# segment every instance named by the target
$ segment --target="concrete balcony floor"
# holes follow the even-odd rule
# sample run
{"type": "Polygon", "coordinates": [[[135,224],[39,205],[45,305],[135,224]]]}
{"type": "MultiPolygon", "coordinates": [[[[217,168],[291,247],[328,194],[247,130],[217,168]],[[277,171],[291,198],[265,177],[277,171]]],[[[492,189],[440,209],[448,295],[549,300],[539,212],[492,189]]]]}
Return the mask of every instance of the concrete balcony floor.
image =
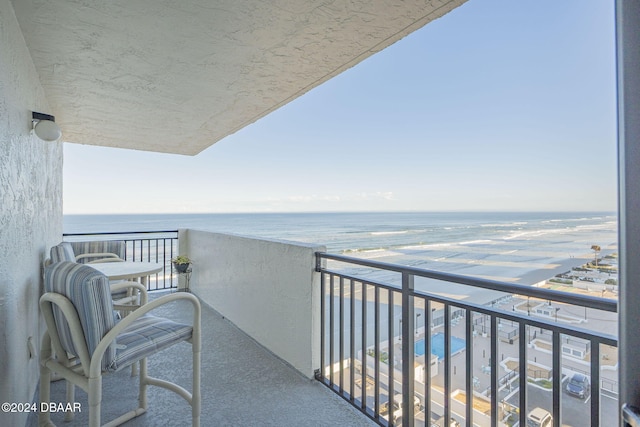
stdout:
{"type": "MultiPolygon", "coordinates": [[[[320,383],[305,377],[261,346],[207,305],[202,303],[202,401],[201,426],[372,426],[376,424],[320,383]]],[[[191,424],[190,406],[181,397],[165,389],[149,386],[147,390],[148,408],[146,413],[128,422],[125,426],[185,426],[191,424]]],[[[130,369],[103,376],[102,423],[106,423],[123,413],[136,407],[138,378],[132,378],[130,369]]],[[[182,342],[148,359],[149,375],[175,382],[190,390],[191,384],[191,345],[182,342]]],[[[82,412],[77,414],[72,422],[63,422],[63,414],[52,413],[52,421],[59,426],[86,426],[88,418],[87,394],[76,387],[76,399],[81,405],[82,412]]],[[[156,315],[189,322],[191,314],[188,304],[175,303],[152,312],[156,315]]],[[[51,402],[65,402],[65,381],[56,381],[51,384],[51,402]]],[[[38,421],[32,416],[26,425],[35,427],[38,421]]],[[[155,298],[163,294],[153,292],[149,298],[155,298]]]]}

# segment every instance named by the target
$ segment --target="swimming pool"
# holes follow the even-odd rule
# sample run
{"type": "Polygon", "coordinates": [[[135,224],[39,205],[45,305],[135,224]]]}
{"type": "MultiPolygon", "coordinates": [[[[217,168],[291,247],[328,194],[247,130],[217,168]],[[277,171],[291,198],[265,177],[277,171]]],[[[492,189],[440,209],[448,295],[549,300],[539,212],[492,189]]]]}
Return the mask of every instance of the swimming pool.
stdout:
{"type": "MultiPolygon", "coordinates": [[[[439,361],[444,358],[444,334],[440,332],[431,336],[431,353],[437,356],[439,361]]],[[[451,335],[451,355],[454,355],[465,349],[465,340],[451,335]]],[[[415,342],[414,349],[416,355],[421,356],[425,354],[425,339],[420,340],[415,342]]]]}

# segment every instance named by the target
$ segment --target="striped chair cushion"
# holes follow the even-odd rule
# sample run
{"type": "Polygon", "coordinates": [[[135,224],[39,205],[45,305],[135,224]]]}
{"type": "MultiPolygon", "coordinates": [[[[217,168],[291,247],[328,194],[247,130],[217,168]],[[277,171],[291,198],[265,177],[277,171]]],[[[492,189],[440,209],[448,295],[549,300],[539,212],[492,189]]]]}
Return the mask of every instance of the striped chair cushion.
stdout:
{"type": "Polygon", "coordinates": [[[146,357],[170,346],[176,343],[190,339],[192,335],[192,326],[178,323],[163,318],[159,318],[151,315],[144,315],[121,333],[117,338],[116,353],[115,358],[111,364],[106,368],[110,371],[116,371],[124,368],[146,357]]]}
{"type": "MultiPolygon", "coordinates": [[[[71,242],[71,245],[76,256],[93,253],[112,253],[116,255],[121,259],[125,259],[125,241],[87,241],[85,242],[71,242]]],[[[100,258],[82,258],[77,262],[84,263],[95,261],[100,258]]]]}
{"type": "MultiPolygon", "coordinates": [[[[45,291],[59,293],[68,298],[75,307],[82,327],[89,355],[92,355],[99,342],[110,329],[116,325],[108,278],[96,270],[85,265],[65,261],[53,264],[45,269],[45,291]]],[[[72,355],[77,356],[78,352],[72,341],[69,327],[60,310],[54,304],[54,318],[63,348],[72,355]]],[[[115,345],[111,345],[105,353],[102,363],[103,370],[113,362],[116,352],[115,345]]]]}
{"type": "Polygon", "coordinates": [[[127,297],[128,295],[127,289],[125,289],[112,293],[112,298],[114,301],[127,297]]]}
{"type": "Polygon", "coordinates": [[[65,261],[74,262],[76,261],[76,257],[72,245],[68,242],[62,242],[56,246],[53,246],[50,251],[50,257],[52,264],[53,264],[65,261]]]}

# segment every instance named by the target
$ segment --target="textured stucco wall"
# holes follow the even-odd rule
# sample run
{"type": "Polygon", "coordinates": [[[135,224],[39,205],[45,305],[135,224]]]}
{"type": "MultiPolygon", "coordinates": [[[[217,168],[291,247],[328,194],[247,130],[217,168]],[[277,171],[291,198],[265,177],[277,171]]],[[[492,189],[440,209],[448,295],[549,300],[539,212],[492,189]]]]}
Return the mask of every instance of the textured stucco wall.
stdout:
{"type": "Polygon", "coordinates": [[[308,245],[192,230],[179,230],[180,253],[187,255],[194,260],[193,272],[190,285],[194,293],[250,336],[306,376],[312,379],[314,369],[319,368],[320,298],[319,276],[315,271],[315,251],[325,251],[325,246],[308,245]]]}
{"type": "MultiPolygon", "coordinates": [[[[39,375],[37,353],[30,358],[27,343],[28,337],[32,337],[37,351],[42,330],[39,319],[38,299],[41,293],[41,264],[49,247],[60,240],[62,231],[62,143],[45,143],[29,133],[31,110],[54,114],[49,108],[44,93],[9,0],[0,0],[0,402],[30,402],[33,398],[39,375]]],[[[25,425],[27,414],[8,414],[0,411],[0,426],[25,425]]]]}

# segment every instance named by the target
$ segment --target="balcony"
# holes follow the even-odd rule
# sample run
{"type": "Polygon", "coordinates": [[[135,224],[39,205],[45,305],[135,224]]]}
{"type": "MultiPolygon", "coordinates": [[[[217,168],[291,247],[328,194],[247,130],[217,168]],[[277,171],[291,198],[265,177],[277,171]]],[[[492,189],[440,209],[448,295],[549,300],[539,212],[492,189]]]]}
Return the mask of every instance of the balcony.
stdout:
{"type": "MultiPolygon", "coordinates": [[[[469,426],[524,426],[537,407],[553,421],[550,425],[593,426],[618,424],[617,339],[608,332],[615,330],[617,303],[613,300],[411,268],[324,253],[322,246],[263,240],[191,230],[180,230],[179,235],[127,237],[131,259],[159,261],[168,266],[150,282],[150,289],[175,288],[180,280],[167,263],[178,249],[195,260],[191,288],[203,302],[203,426],[210,420],[216,425],[299,425],[313,419],[321,425],[427,425],[441,418],[469,426]],[[581,391],[567,387],[575,373],[587,377],[591,386],[581,391]],[[461,296],[455,286],[476,290],[471,301],[461,296]],[[450,293],[429,291],[428,282],[450,293]]],[[[170,393],[153,388],[149,390],[150,410],[130,425],[178,425],[189,419],[189,406],[170,393]]],[[[136,384],[125,371],[105,381],[103,419],[109,420],[136,398],[136,384]]],[[[189,350],[186,345],[178,354],[170,350],[150,360],[150,370],[173,379],[188,378],[189,350]]],[[[64,384],[52,385],[52,401],[64,402],[64,384]]],[[[179,319],[181,310],[170,307],[161,314],[179,319]]],[[[86,408],[86,396],[79,391],[79,402],[86,408]]],[[[84,414],[77,414],[77,425],[83,425],[84,414]]],[[[122,235],[103,237],[125,239],[122,235]]]]}
{"type": "MultiPolygon", "coordinates": [[[[203,344],[201,386],[202,395],[201,426],[254,426],[258,425],[297,426],[309,424],[332,426],[371,426],[375,424],[318,382],[308,379],[233,325],[207,304],[202,304],[202,340],[203,344]]],[[[126,423],[125,426],[178,426],[189,425],[191,418],[190,406],[176,394],[157,387],[149,387],[147,391],[149,407],[146,413],[126,423]]],[[[126,369],[115,374],[103,377],[102,421],[107,422],[135,407],[137,400],[137,378],[131,378],[131,371],[126,369]]],[[[183,343],[149,358],[149,374],[190,387],[191,352],[188,344],[183,343]]],[[[72,423],[63,422],[64,413],[53,413],[50,418],[58,426],[84,426],[88,424],[88,405],[86,393],[77,389],[76,396],[82,412],[76,413],[72,423]]],[[[175,305],[160,309],[157,314],[166,317],[189,322],[190,311],[186,306],[184,311],[175,305]]],[[[51,383],[51,402],[65,402],[65,381],[51,383]]],[[[38,418],[32,415],[26,425],[36,427],[38,418]]],[[[151,299],[172,291],[150,292],[151,299]]]]}

